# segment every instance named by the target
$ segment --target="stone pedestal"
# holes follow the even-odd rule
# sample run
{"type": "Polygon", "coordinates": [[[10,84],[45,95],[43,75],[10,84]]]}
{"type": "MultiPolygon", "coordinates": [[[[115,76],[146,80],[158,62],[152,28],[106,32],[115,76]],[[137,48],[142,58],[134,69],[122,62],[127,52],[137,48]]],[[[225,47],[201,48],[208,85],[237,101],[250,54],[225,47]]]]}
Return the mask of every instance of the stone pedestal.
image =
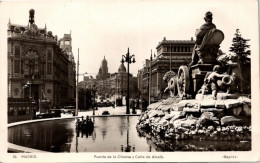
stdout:
{"type": "MultiPolygon", "coordinates": [[[[216,99],[218,100],[233,99],[237,99],[238,97],[238,95],[236,94],[230,94],[218,92],[217,95],[216,99]]],[[[213,98],[214,97],[210,94],[206,94],[204,95],[200,94],[196,94],[195,99],[200,101],[203,100],[212,100],[213,98]]]]}

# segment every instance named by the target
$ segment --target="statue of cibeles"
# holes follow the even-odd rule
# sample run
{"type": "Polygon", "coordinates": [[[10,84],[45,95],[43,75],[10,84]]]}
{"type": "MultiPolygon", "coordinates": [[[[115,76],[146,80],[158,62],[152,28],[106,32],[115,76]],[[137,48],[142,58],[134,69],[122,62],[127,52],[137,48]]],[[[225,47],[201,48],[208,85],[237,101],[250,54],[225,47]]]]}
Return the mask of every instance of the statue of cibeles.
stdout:
{"type": "Polygon", "coordinates": [[[224,37],[224,35],[222,31],[216,29],[216,25],[212,23],[213,18],[213,14],[212,13],[208,11],[206,13],[204,18],[205,22],[200,28],[196,30],[195,34],[196,38],[195,44],[192,55],[192,61],[189,66],[190,67],[193,65],[198,63],[203,64],[203,62],[204,64],[204,58],[208,56],[205,55],[210,55],[208,60],[206,61],[205,62],[214,62],[216,61],[217,53],[219,48],[219,44],[223,41],[224,37]],[[210,58],[211,54],[213,59],[210,58]]]}
{"type": "Polygon", "coordinates": [[[170,92],[170,97],[174,97],[177,92],[176,88],[177,84],[177,82],[176,73],[172,71],[168,71],[168,73],[167,71],[163,77],[163,80],[168,83],[168,86],[165,88],[164,93],[168,91],[170,92]]]}
{"type": "Polygon", "coordinates": [[[220,68],[222,68],[218,65],[215,65],[213,68],[213,72],[208,72],[205,77],[204,79],[204,83],[198,93],[205,94],[211,93],[213,97],[213,99],[217,99],[216,98],[218,91],[226,91],[228,94],[232,92],[235,86],[235,73],[234,73],[231,75],[225,74],[221,74],[220,72],[220,68]]]}

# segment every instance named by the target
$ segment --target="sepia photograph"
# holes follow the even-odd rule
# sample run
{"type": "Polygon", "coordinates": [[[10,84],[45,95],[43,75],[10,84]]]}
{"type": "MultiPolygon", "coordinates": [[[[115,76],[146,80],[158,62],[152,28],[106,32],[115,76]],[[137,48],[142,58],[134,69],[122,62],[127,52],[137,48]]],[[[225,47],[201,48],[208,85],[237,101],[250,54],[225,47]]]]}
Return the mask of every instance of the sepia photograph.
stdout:
{"type": "Polygon", "coordinates": [[[167,162],[222,161],[226,162],[237,161],[260,161],[259,149],[260,145],[259,70],[259,22],[258,11],[259,5],[257,0],[241,0],[211,1],[201,0],[192,1],[186,0],[106,0],[64,0],[60,1],[0,1],[0,25],[1,79],[0,83],[1,103],[1,148],[0,162],[167,162]]]}

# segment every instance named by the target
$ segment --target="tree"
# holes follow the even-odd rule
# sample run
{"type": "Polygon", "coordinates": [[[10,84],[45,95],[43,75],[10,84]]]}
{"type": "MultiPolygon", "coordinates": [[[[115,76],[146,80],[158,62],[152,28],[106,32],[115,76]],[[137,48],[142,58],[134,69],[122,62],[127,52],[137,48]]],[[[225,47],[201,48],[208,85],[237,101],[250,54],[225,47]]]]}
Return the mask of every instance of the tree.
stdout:
{"type": "Polygon", "coordinates": [[[234,34],[235,36],[232,41],[233,41],[232,46],[231,46],[229,51],[235,53],[237,56],[238,61],[242,63],[243,64],[250,62],[250,58],[249,60],[248,56],[251,55],[251,51],[249,49],[250,45],[248,45],[248,41],[251,41],[248,39],[244,39],[241,35],[239,31],[239,29],[237,29],[235,34],[234,34]]]}
{"type": "Polygon", "coordinates": [[[251,65],[250,58],[247,56],[251,55],[251,51],[249,49],[250,45],[248,45],[248,43],[249,39],[244,39],[241,35],[239,31],[239,29],[237,29],[234,37],[233,40],[232,46],[231,46],[229,51],[234,53],[236,55],[230,55],[234,57],[232,58],[231,56],[231,61],[236,61],[238,64],[237,68],[234,67],[231,69],[236,75],[238,86],[238,91],[245,93],[250,93],[251,91],[251,69],[251,65]]]}

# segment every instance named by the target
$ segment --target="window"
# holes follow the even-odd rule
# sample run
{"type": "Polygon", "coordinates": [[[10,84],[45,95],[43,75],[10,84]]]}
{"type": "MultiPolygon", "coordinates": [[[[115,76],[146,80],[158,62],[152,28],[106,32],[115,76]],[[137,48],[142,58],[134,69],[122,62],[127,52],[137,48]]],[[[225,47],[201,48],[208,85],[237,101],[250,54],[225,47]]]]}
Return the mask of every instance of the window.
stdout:
{"type": "Polygon", "coordinates": [[[52,53],[51,49],[48,49],[47,60],[50,61],[52,60],[52,53]]]}
{"type": "Polygon", "coordinates": [[[15,58],[19,58],[20,56],[20,47],[19,46],[15,46],[15,58]]]}
{"type": "Polygon", "coordinates": [[[22,107],[16,107],[18,108],[17,115],[22,115],[22,107]]]}
{"type": "Polygon", "coordinates": [[[70,41],[65,41],[65,45],[70,45],[70,41]]]}
{"type": "Polygon", "coordinates": [[[20,60],[15,60],[14,67],[14,73],[19,73],[20,71],[20,60]]]}
{"type": "Polygon", "coordinates": [[[22,60],[21,62],[21,74],[25,73],[24,72],[24,64],[22,60]]]}
{"type": "Polygon", "coordinates": [[[47,74],[50,75],[52,74],[52,63],[50,62],[48,62],[47,67],[47,74]]]}
{"type": "Polygon", "coordinates": [[[28,107],[26,107],[26,115],[29,115],[30,113],[30,108],[28,107]]]}
{"type": "Polygon", "coordinates": [[[48,62],[47,60],[47,74],[50,75],[52,74],[52,50],[50,49],[48,49],[47,58],[48,62]]]}
{"type": "Polygon", "coordinates": [[[8,113],[9,116],[12,116],[14,114],[14,110],[13,107],[10,107],[8,113]]]}
{"type": "Polygon", "coordinates": [[[13,115],[17,115],[17,107],[14,107],[13,115]]]}

